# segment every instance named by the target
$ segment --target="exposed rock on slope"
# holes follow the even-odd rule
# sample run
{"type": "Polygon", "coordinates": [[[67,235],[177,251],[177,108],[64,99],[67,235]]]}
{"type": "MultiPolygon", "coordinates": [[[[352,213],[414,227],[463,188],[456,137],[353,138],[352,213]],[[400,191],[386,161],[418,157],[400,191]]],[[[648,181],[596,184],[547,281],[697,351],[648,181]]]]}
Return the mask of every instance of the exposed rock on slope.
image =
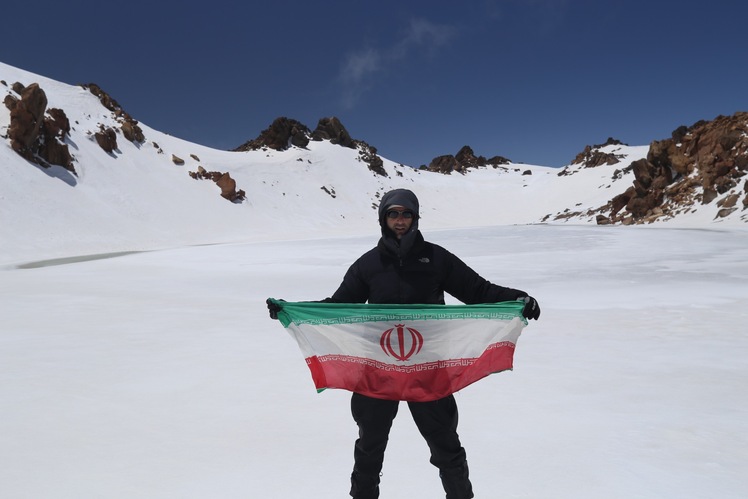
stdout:
{"type": "Polygon", "coordinates": [[[597,223],[648,223],[660,218],[668,219],[693,210],[698,204],[705,205],[714,202],[721,208],[717,213],[717,218],[725,216],[739,209],[745,210],[748,206],[748,181],[743,180],[748,172],[748,113],[740,112],[730,116],[719,116],[712,121],[700,121],[689,127],[682,126],[675,130],[670,139],[652,142],[646,159],[635,161],[631,166],[634,176],[633,185],[601,208],[597,223]]]}
{"type": "Polygon", "coordinates": [[[214,171],[208,172],[201,166],[199,166],[196,172],[189,172],[189,175],[196,180],[207,179],[214,181],[221,190],[221,196],[226,199],[235,203],[238,203],[246,199],[246,194],[244,190],[236,190],[236,181],[232,178],[228,172],[222,172],[214,171]]]}
{"type": "Polygon", "coordinates": [[[312,134],[312,139],[316,141],[328,140],[333,144],[339,145],[350,148],[355,149],[357,141],[353,139],[337,117],[321,118],[312,134]]]}
{"type": "Polygon", "coordinates": [[[604,164],[611,165],[619,163],[621,156],[616,154],[603,152],[600,149],[610,145],[627,145],[613,138],[609,138],[605,143],[591,146],[586,146],[584,150],[577,155],[571,164],[574,165],[580,164],[585,168],[593,168],[604,164]]]}
{"type": "Polygon", "coordinates": [[[257,138],[250,140],[233,150],[238,152],[262,149],[266,147],[275,150],[286,150],[290,145],[303,148],[307,146],[310,139],[310,130],[303,124],[295,120],[284,117],[280,117],[275,119],[269,127],[261,132],[257,138]]]}
{"type": "Polygon", "coordinates": [[[466,173],[469,168],[474,168],[490,166],[496,168],[511,163],[509,159],[499,156],[495,156],[487,160],[484,156],[476,156],[470,146],[464,145],[456,155],[444,155],[435,157],[425,169],[429,171],[445,174],[450,174],[453,172],[466,173]]]}
{"type": "Polygon", "coordinates": [[[141,143],[145,141],[144,134],[139,126],[138,121],[131,117],[119,104],[116,100],[115,100],[95,83],[90,83],[86,85],[82,85],[83,88],[89,90],[93,95],[97,96],[104,107],[112,112],[116,120],[120,123],[120,127],[125,138],[129,141],[135,143],[141,143]]]}
{"type": "Polygon", "coordinates": [[[45,92],[38,84],[34,83],[26,87],[19,83],[15,83],[12,88],[19,98],[9,93],[4,100],[4,104],[10,110],[10,122],[8,133],[12,149],[27,160],[45,167],[52,165],[59,165],[74,173],[73,158],[64,142],[70,131],[70,123],[63,110],[54,108],[47,110],[48,101],[45,92]]]}

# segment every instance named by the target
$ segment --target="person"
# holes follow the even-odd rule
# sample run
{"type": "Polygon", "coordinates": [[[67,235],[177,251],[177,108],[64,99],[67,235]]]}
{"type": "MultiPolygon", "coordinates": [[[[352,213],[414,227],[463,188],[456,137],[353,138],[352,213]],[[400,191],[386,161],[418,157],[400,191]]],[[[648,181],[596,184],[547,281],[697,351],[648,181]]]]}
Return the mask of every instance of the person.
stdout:
{"type": "MultiPolygon", "coordinates": [[[[493,284],[482,277],[449,251],[424,239],[418,228],[419,216],[419,202],[412,190],[394,189],[383,196],[378,210],[381,233],[377,246],[364,254],[350,266],[339,287],[325,302],[388,304],[445,304],[444,292],[467,304],[492,303],[519,300],[525,302],[523,313],[525,318],[538,320],[541,311],[536,300],[523,291],[493,284]]],[[[474,497],[466,457],[457,432],[458,410],[454,395],[430,402],[408,402],[409,409],[417,427],[430,449],[430,461],[438,470],[447,499],[466,499],[474,497]]],[[[355,499],[375,499],[379,497],[380,476],[391,426],[398,411],[399,401],[373,398],[354,392],[351,398],[351,413],[358,427],[358,436],[354,446],[354,464],[351,480],[350,495],[355,499]]],[[[278,306],[268,303],[271,318],[277,318],[278,306]]]]}

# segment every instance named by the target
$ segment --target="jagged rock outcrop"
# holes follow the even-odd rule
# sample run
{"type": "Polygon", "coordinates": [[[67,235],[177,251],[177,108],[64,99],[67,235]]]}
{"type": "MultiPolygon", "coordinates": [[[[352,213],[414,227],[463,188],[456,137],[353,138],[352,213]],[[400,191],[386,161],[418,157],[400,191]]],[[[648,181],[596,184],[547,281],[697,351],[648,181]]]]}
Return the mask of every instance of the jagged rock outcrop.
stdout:
{"type": "Polygon", "coordinates": [[[356,148],[356,141],[353,139],[337,117],[321,118],[312,134],[312,140],[318,141],[327,140],[334,144],[350,148],[356,148]]]}
{"type": "Polygon", "coordinates": [[[497,156],[487,159],[483,156],[476,156],[470,146],[464,145],[456,155],[443,155],[434,158],[425,170],[446,174],[450,174],[453,172],[466,173],[467,169],[490,166],[494,168],[511,163],[509,159],[501,156],[497,156]]]}
{"type": "Polygon", "coordinates": [[[730,116],[719,116],[712,121],[700,121],[689,127],[682,126],[675,130],[670,139],[652,142],[646,159],[639,160],[631,164],[634,176],[633,185],[600,209],[603,223],[648,223],[662,217],[669,218],[691,210],[694,205],[713,203],[716,199],[719,210],[717,217],[723,217],[738,209],[748,207],[748,181],[740,188],[740,179],[748,175],[748,113],[740,112],[730,116]]]}
{"type": "Polygon", "coordinates": [[[359,150],[359,155],[358,159],[367,164],[370,171],[382,176],[387,176],[383,161],[378,155],[376,148],[363,141],[352,138],[350,134],[337,117],[321,118],[311,136],[312,140],[317,141],[328,140],[332,143],[340,146],[359,150]]]}
{"type": "Polygon", "coordinates": [[[359,159],[365,163],[372,172],[382,176],[388,176],[384,166],[383,160],[378,156],[376,148],[362,141],[355,141],[359,150],[359,159]]]}
{"type": "Polygon", "coordinates": [[[59,165],[74,173],[73,158],[64,142],[70,131],[70,123],[63,110],[54,108],[47,110],[48,101],[45,92],[37,83],[33,83],[26,87],[17,82],[11,87],[21,98],[8,94],[3,102],[10,111],[10,122],[8,133],[12,149],[27,160],[45,167],[53,165],[59,165]]]}
{"type": "Polygon", "coordinates": [[[232,150],[238,152],[256,150],[267,148],[280,151],[285,150],[291,146],[305,148],[310,140],[317,141],[327,140],[334,144],[353,149],[359,149],[359,155],[358,159],[367,164],[368,168],[376,174],[387,176],[382,160],[377,154],[377,149],[362,141],[353,139],[337,117],[321,118],[313,132],[303,124],[290,118],[279,117],[268,128],[262,131],[258,137],[247,142],[232,150]]]}
{"type": "Polygon", "coordinates": [[[246,194],[244,190],[236,190],[236,181],[232,178],[228,172],[222,172],[214,171],[208,172],[202,166],[198,166],[197,172],[188,172],[191,178],[200,180],[205,179],[214,181],[221,190],[221,196],[231,202],[238,203],[246,199],[246,194]]]}
{"type": "Polygon", "coordinates": [[[308,145],[311,133],[308,127],[298,121],[285,117],[280,117],[275,119],[269,127],[261,132],[257,138],[248,141],[232,151],[240,152],[268,148],[280,151],[285,150],[292,145],[298,147],[304,148],[308,145]]]}
{"type": "Polygon", "coordinates": [[[600,150],[604,147],[612,145],[626,145],[616,139],[609,137],[605,143],[590,146],[588,144],[583,151],[579,153],[571,163],[571,165],[583,165],[584,168],[592,168],[604,165],[611,165],[619,163],[621,156],[611,153],[607,153],[600,150]]]}
{"type": "Polygon", "coordinates": [[[82,86],[82,88],[86,89],[98,98],[102,105],[114,114],[115,120],[119,122],[124,136],[128,141],[135,143],[143,143],[145,139],[143,132],[139,125],[138,121],[133,118],[121,107],[119,103],[108,94],[95,83],[90,83],[82,86]]]}

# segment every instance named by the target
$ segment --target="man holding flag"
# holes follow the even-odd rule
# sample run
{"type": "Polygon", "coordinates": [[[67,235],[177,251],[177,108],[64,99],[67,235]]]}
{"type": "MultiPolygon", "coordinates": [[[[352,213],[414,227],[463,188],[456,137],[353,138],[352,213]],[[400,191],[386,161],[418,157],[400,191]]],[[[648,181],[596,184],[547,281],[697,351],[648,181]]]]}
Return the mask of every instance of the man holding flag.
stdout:
{"type": "MultiPolygon", "coordinates": [[[[418,228],[419,202],[414,193],[406,189],[396,189],[384,194],[378,210],[382,236],[375,248],[362,255],[349,269],[335,293],[324,301],[330,303],[406,305],[410,304],[445,305],[444,292],[469,305],[516,301],[523,302],[522,316],[526,319],[539,319],[540,311],[537,301],[524,291],[495,285],[484,279],[458,258],[440,246],[425,241],[418,228]]],[[[378,398],[378,390],[369,390],[369,395],[353,391],[351,402],[352,415],[359,428],[359,437],[355,443],[350,495],[355,499],[375,499],[379,497],[379,481],[390,428],[397,413],[400,400],[407,400],[412,417],[431,450],[431,463],[438,468],[447,499],[468,499],[474,497],[468,471],[466,453],[460,442],[457,431],[458,413],[456,402],[452,394],[434,400],[416,401],[405,398],[378,398]]],[[[398,324],[390,333],[402,336],[406,333],[416,338],[421,333],[398,324]]],[[[277,300],[267,300],[271,318],[277,319],[282,307],[277,300]]],[[[433,392],[440,393],[440,387],[433,387],[433,392]]],[[[388,337],[382,335],[383,348],[388,337]]],[[[398,353],[390,348],[390,352],[397,357],[398,353]]]]}

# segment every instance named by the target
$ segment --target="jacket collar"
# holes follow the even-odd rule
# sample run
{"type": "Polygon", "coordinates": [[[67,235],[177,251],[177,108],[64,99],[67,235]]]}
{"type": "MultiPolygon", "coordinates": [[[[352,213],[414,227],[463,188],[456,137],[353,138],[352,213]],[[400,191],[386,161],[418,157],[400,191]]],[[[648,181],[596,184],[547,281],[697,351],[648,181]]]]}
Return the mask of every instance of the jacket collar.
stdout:
{"type": "Polygon", "coordinates": [[[423,237],[419,230],[413,229],[408,232],[399,239],[385,226],[382,230],[382,235],[377,246],[380,252],[386,255],[402,260],[412,253],[418,252],[423,246],[425,242],[423,237]]]}

